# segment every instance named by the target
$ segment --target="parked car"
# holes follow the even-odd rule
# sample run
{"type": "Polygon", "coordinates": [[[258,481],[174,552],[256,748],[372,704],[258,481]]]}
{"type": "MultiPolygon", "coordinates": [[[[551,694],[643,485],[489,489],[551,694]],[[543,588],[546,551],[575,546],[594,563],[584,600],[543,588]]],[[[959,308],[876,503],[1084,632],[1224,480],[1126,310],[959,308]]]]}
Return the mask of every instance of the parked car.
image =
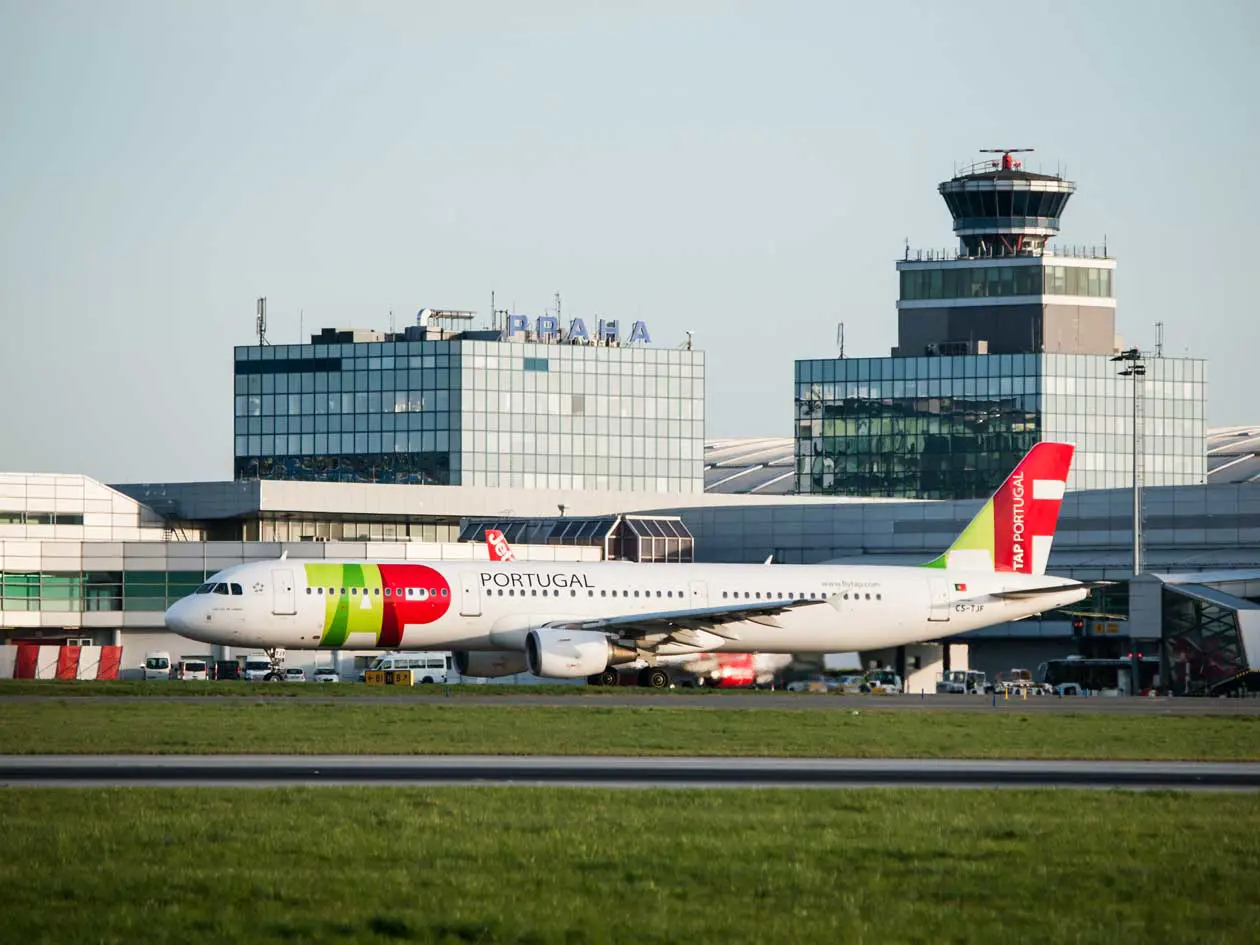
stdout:
{"type": "Polygon", "coordinates": [[[863,676],[855,674],[844,674],[837,677],[834,688],[838,691],[844,693],[860,693],[863,682],[863,676]]]}
{"type": "Polygon", "coordinates": [[[786,691],[797,692],[828,692],[835,688],[834,681],[824,676],[816,676],[808,679],[796,680],[787,684],[786,691]]]}
{"type": "Polygon", "coordinates": [[[315,669],[313,678],[316,683],[335,683],[340,682],[340,676],[336,669],[332,667],[319,667],[315,669]]]}
{"type": "Polygon", "coordinates": [[[903,690],[902,678],[896,672],[886,669],[870,670],[865,676],[860,690],[867,693],[900,694],[903,690]]]}
{"type": "Polygon", "coordinates": [[[303,669],[296,667],[289,667],[284,669],[281,678],[284,682],[306,682],[306,676],[303,669]]]}

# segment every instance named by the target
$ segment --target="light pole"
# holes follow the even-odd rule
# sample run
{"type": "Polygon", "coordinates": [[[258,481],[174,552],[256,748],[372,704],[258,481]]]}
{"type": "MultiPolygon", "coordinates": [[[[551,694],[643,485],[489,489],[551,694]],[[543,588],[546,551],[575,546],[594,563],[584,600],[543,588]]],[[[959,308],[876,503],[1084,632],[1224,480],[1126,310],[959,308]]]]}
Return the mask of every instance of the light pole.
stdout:
{"type": "Polygon", "coordinates": [[[1135,347],[1123,351],[1110,359],[1114,362],[1125,362],[1125,367],[1117,373],[1120,377],[1132,377],[1132,487],[1133,509],[1133,570],[1135,578],[1141,573],[1142,557],[1142,493],[1144,438],[1144,405],[1141,382],[1145,376],[1146,369],[1141,352],[1135,347]]]}

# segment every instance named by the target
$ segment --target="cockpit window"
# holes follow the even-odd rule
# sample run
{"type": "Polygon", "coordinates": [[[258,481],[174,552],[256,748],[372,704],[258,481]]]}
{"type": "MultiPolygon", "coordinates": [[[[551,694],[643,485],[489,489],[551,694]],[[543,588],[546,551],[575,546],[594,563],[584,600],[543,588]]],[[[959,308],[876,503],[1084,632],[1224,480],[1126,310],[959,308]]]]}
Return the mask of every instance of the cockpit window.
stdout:
{"type": "Polygon", "coordinates": [[[194,593],[197,594],[207,594],[212,592],[215,585],[212,581],[201,585],[197,589],[194,593]]]}
{"type": "Polygon", "coordinates": [[[228,585],[225,583],[218,583],[214,586],[213,593],[218,594],[225,595],[229,594],[228,585]]]}
{"type": "Polygon", "coordinates": [[[230,586],[230,591],[232,596],[243,596],[243,589],[240,584],[232,583],[230,586]]]}

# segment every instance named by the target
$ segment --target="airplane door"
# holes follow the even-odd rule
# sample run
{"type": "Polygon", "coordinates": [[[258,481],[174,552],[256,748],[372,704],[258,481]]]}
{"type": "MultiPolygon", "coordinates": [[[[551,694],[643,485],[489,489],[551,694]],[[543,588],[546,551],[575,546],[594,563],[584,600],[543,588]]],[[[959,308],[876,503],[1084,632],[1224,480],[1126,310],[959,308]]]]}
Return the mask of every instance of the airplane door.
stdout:
{"type": "Polygon", "coordinates": [[[296,614],[296,597],[294,584],[293,573],[291,569],[278,569],[272,571],[273,585],[273,613],[279,615],[289,615],[296,614]]]}
{"type": "Polygon", "coordinates": [[[702,581],[692,581],[690,584],[690,607],[702,608],[708,606],[707,587],[706,583],[702,581]]]}
{"type": "Polygon", "coordinates": [[[481,616],[481,592],[478,582],[478,575],[473,572],[462,572],[461,577],[461,606],[460,613],[464,616],[481,616]]]}
{"type": "Polygon", "coordinates": [[[931,599],[928,620],[933,621],[949,621],[950,617],[951,605],[949,582],[946,578],[931,576],[929,580],[929,588],[931,599]]]}

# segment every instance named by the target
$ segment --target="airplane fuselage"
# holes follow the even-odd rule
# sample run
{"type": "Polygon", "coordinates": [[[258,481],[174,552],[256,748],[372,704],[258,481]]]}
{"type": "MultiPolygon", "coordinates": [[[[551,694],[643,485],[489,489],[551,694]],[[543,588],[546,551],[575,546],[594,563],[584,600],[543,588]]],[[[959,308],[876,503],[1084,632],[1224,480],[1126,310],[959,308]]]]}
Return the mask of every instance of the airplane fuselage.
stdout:
{"type": "Polygon", "coordinates": [[[513,562],[471,561],[383,562],[271,560],[231,567],[213,576],[199,592],[176,602],[167,613],[167,627],[192,639],[225,646],[345,649],[523,651],[529,630],[557,622],[714,609],[763,601],[782,601],[794,605],[774,615],[756,615],[723,623],[720,636],[701,629],[699,643],[663,642],[655,651],[658,656],[705,651],[786,653],[870,650],[940,638],[1053,609],[1084,599],[1086,588],[1076,586],[1030,598],[995,598],[989,594],[1067,585],[1066,579],[1047,575],[958,571],[935,568],[879,566],[513,562]]]}

